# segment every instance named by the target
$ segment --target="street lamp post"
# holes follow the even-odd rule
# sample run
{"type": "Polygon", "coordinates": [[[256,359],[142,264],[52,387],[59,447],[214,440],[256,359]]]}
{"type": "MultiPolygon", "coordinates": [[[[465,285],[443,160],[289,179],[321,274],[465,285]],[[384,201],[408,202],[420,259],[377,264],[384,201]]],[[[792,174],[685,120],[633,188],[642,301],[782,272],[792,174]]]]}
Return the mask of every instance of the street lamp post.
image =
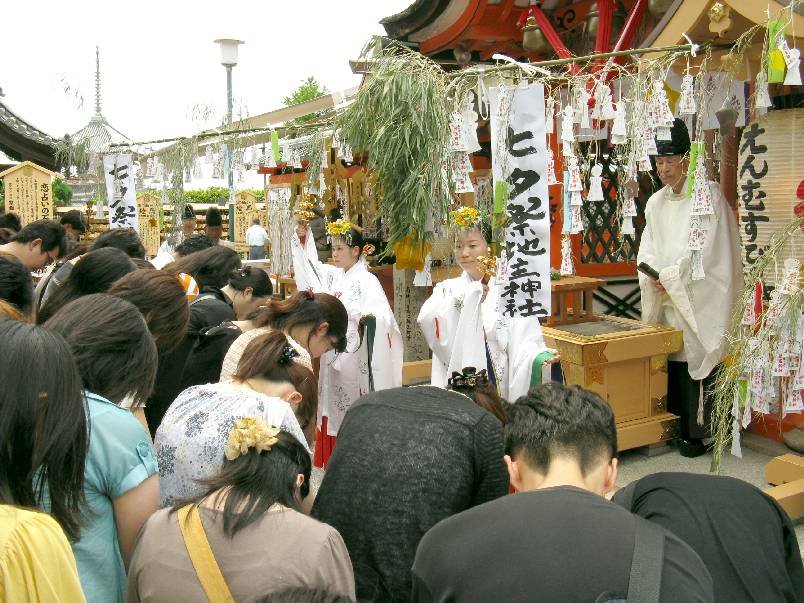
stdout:
{"type": "MultiPolygon", "coordinates": [[[[215,43],[219,44],[221,56],[221,64],[225,67],[227,84],[227,111],[226,124],[227,128],[231,126],[232,122],[232,111],[233,107],[232,92],[232,68],[237,65],[238,59],[238,49],[239,45],[245,43],[241,40],[226,38],[215,40],[215,43]]],[[[224,155],[224,166],[227,177],[229,194],[228,202],[229,228],[229,242],[234,243],[234,185],[232,168],[231,153],[228,143],[223,145],[224,155]]]]}

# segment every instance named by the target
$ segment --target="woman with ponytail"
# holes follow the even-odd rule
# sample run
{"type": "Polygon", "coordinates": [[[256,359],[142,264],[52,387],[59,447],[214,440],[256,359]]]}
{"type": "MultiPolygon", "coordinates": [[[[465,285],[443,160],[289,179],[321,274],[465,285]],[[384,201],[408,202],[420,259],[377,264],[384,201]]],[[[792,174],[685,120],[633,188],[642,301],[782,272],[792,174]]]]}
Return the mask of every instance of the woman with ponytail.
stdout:
{"type": "Polygon", "coordinates": [[[293,436],[268,422],[261,415],[251,414],[233,421],[222,437],[219,455],[223,460],[220,472],[200,482],[198,494],[152,516],[142,531],[129,572],[128,602],[171,603],[175,601],[252,601],[264,595],[293,587],[320,588],[355,600],[354,581],[351,562],[343,540],[335,529],[303,514],[300,507],[310,490],[311,463],[309,453],[293,436]],[[196,563],[196,558],[207,550],[213,563],[196,563]],[[214,592],[210,583],[214,575],[214,592]]]}
{"type": "Polygon", "coordinates": [[[296,282],[299,290],[309,289],[317,293],[329,293],[341,300],[349,315],[346,351],[340,355],[330,351],[324,355],[319,374],[322,405],[319,414],[314,463],[317,467],[325,467],[332,452],[343,417],[356,399],[372,391],[398,387],[402,385],[403,343],[400,331],[385,293],[377,277],[370,272],[363,256],[363,238],[359,229],[342,218],[326,225],[331,239],[333,266],[319,261],[312,233],[309,228],[298,226],[291,242],[296,282]]]}
{"type": "Polygon", "coordinates": [[[274,331],[253,340],[245,350],[232,381],[194,386],[182,392],[168,410],[156,432],[155,442],[161,474],[161,499],[163,507],[179,500],[200,495],[204,490],[197,480],[211,478],[220,470],[227,436],[236,420],[246,416],[257,416],[293,436],[304,448],[308,449],[306,433],[311,432],[317,404],[317,382],[311,371],[295,361],[298,354],[282,332],[274,331]]]}

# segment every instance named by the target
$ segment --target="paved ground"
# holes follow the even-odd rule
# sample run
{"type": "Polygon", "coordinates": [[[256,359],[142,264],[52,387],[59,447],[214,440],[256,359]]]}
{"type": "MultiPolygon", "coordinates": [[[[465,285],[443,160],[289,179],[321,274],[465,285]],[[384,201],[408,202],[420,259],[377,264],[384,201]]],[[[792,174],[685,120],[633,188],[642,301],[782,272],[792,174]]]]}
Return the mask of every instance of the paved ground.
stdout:
{"type": "MultiPolygon", "coordinates": [[[[617,486],[621,488],[635,480],[653,473],[667,471],[677,471],[697,473],[709,473],[711,458],[710,453],[694,459],[682,457],[675,448],[669,447],[664,452],[650,457],[641,449],[626,451],[621,454],[617,486]]],[[[720,474],[742,479],[762,489],[768,487],[764,477],[764,467],[773,457],[790,452],[784,445],[762,437],[747,434],[743,436],[742,458],[736,458],[728,454],[724,456],[720,474]]],[[[314,467],[311,479],[312,492],[317,492],[323,477],[323,471],[314,467]]],[[[804,558],[804,518],[798,521],[796,529],[800,548],[804,558]]]]}

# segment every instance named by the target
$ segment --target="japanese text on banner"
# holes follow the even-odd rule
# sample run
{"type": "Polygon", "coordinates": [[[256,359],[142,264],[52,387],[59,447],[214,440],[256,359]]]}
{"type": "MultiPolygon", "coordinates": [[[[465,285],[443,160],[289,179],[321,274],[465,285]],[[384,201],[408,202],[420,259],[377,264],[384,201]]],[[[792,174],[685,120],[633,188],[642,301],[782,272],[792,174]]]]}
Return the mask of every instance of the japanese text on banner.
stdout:
{"type": "Polygon", "coordinates": [[[137,205],[133,174],[134,174],[134,167],[131,154],[115,154],[105,156],[103,160],[109,211],[109,222],[110,228],[132,228],[139,232],[137,205]]]}
{"type": "Polygon", "coordinates": [[[508,262],[508,283],[502,288],[499,309],[505,316],[540,317],[548,316],[551,311],[548,192],[547,181],[547,156],[544,89],[541,84],[490,88],[491,112],[492,165],[495,190],[506,190],[505,211],[507,222],[505,237],[505,251],[508,262]]]}

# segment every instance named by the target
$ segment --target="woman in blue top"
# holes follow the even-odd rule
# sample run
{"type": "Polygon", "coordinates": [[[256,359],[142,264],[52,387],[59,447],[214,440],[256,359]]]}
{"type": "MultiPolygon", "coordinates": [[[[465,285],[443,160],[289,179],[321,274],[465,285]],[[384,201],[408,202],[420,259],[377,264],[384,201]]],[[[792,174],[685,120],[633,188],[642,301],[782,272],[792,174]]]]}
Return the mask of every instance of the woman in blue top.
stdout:
{"type": "Polygon", "coordinates": [[[131,413],[117,404],[128,397],[136,406],[146,399],[152,390],[157,366],[156,348],[142,316],[133,304],[106,294],[92,294],[70,302],[46,322],[45,328],[60,334],[71,348],[79,369],[87,399],[90,439],[84,478],[84,491],[89,511],[80,539],[73,546],[82,585],[88,602],[109,603],[124,601],[126,582],[126,569],[138,532],[145,521],[159,506],[158,468],[148,434],[131,413]]]}

